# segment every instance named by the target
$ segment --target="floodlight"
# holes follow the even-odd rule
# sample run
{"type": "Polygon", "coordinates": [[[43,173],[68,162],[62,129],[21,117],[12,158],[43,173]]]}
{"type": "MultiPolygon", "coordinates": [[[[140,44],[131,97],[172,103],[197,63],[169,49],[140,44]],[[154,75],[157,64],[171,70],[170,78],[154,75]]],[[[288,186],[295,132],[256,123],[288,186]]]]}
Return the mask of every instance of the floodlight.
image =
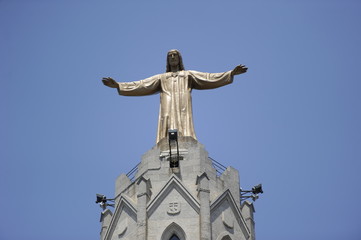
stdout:
{"type": "Polygon", "coordinates": [[[252,188],[252,193],[254,194],[263,193],[262,186],[262,184],[259,184],[255,186],[252,188]]]}
{"type": "Polygon", "coordinates": [[[168,132],[169,141],[178,141],[178,130],[176,129],[169,129],[168,132]]]}
{"type": "Polygon", "coordinates": [[[101,194],[96,194],[96,199],[95,203],[99,203],[100,206],[104,211],[108,205],[109,206],[113,207],[116,205],[112,204],[107,203],[107,201],[111,201],[113,202],[116,200],[114,199],[107,199],[105,195],[101,194]]]}
{"type": "Polygon", "coordinates": [[[169,160],[170,164],[170,168],[178,168],[179,166],[179,158],[180,160],[179,153],[178,136],[178,130],[176,129],[170,129],[168,130],[169,148],[169,156],[170,154],[169,160]],[[174,142],[176,143],[177,151],[177,156],[175,157],[172,156],[172,150],[171,143],[174,142]]]}
{"type": "Polygon", "coordinates": [[[255,201],[259,198],[258,194],[263,193],[262,184],[258,184],[253,187],[252,190],[244,190],[240,189],[240,200],[242,201],[250,198],[254,201],[255,201]]]}
{"type": "Polygon", "coordinates": [[[100,194],[96,194],[96,203],[105,203],[107,200],[105,195],[100,194]]]}

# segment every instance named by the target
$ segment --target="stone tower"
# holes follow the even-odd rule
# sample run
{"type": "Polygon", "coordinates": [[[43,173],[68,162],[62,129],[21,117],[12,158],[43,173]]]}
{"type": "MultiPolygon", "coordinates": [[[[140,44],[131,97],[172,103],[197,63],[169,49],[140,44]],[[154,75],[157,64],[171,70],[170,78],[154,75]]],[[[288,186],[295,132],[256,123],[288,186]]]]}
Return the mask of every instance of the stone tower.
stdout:
{"type": "Polygon", "coordinates": [[[113,213],[110,209],[105,209],[101,214],[101,240],[225,240],[238,240],[255,239],[254,222],[253,217],[254,209],[253,204],[247,201],[240,202],[240,187],[238,171],[232,167],[224,168],[220,172],[215,161],[209,158],[204,146],[191,137],[179,137],[178,142],[178,148],[169,142],[167,138],[162,139],[157,145],[143,155],[140,163],[136,169],[134,178],[122,173],[117,179],[115,185],[115,205],[113,213]],[[178,150],[179,155],[176,156],[177,164],[173,164],[174,156],[178,150]]]}

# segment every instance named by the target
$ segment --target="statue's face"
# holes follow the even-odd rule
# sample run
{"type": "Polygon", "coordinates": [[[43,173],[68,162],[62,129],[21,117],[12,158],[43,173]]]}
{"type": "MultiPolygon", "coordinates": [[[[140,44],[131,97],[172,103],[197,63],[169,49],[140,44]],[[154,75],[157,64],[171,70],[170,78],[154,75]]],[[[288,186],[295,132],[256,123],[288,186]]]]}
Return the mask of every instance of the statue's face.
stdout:
{"type": "Polygon", "coordinates": [[[172,51],[168,53],[168,61],[170,65],[174,67],[179,65],[180,62],[178,53],[176,52],[172,52],[172,51]]]}

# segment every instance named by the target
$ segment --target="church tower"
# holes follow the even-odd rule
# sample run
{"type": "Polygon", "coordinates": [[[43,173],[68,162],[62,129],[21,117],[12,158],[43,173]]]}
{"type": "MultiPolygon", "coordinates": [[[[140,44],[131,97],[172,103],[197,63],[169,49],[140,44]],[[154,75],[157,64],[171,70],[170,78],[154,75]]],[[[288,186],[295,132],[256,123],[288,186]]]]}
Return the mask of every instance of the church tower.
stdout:
{"type": "Polygon", "coordinates": [[[255,239],[254,222],[253,216],[254,210],[253,203],[246,201],[240,202],[240,191],[239,174],[237,170],[231,167],[225,168],[219,163],[209,157],[202,144],[190,137],[180,137],[173,140],[170,133],[168,139],[164,139],[143,155],[141,161],[130,175],[122,174],[116,179],[115,187],[114,210],[106,209],[101,213],[101,240],[178,240],[197,240],[238,240],[255,239]]]}
{"type": "MultiPolygon", "coordinates": [[[[193,88],[198,90],[218,88],[232,83],[234,76],[247,72],[247,68],[243,65],[236,66],[233,70],[221,73],[206,73],[184,69],[182,57],[178,50],[170,50],[167,54],[167,67],[166,73],[156,75],[139,81],[129,82],[117,82],[109,77],[102,80],[105,85],[111,88],[116,88],[120,95],[129,96],[141,96],[160,93],[160,108],[158,125],[157,144],[142,156],[141,162],[128,174],[121,174],[117,179],[115,185],[115,198],[107,199],[102,195],[97,195],[97,202],[101,204],[104,210],[101,214],[101,240],[237,240],[255,240],[254,222],[253,218],[254,208],[252,203],[244,201],[245,196],[241,194],[238,171],[231,167],[227,168],[209,157],[203,145],[196,140],[193,124],[191,94],[193,88]],[[114,211],[105,208],[110,205],[114,207],[114,211]],[[108,204],[111,199],[114,204],[108,204]]],[[[255,189],[247,192],[257,193],[255,189]]]]}

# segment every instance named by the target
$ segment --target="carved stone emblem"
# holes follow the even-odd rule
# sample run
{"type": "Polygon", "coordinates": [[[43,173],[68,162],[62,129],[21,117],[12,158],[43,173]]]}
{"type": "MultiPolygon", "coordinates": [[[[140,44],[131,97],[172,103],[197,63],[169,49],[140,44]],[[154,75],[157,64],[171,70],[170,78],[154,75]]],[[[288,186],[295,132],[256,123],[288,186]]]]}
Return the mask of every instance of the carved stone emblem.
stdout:
{"type": "Polygon", "coordinates": [[[225,210],[222,213],[222,221],[225,226],[231,229],[235,228],[234,227],[234,223],[233,214],[231,214],[231,212],[229,208],[225,210]]]}
{"type": "Polygon", "coordinates": [[[170,202],[168,206],[168,208],[167,213],[173,215],[178,214],[181,210],[180,203],[178,202],[170,202]]]}

